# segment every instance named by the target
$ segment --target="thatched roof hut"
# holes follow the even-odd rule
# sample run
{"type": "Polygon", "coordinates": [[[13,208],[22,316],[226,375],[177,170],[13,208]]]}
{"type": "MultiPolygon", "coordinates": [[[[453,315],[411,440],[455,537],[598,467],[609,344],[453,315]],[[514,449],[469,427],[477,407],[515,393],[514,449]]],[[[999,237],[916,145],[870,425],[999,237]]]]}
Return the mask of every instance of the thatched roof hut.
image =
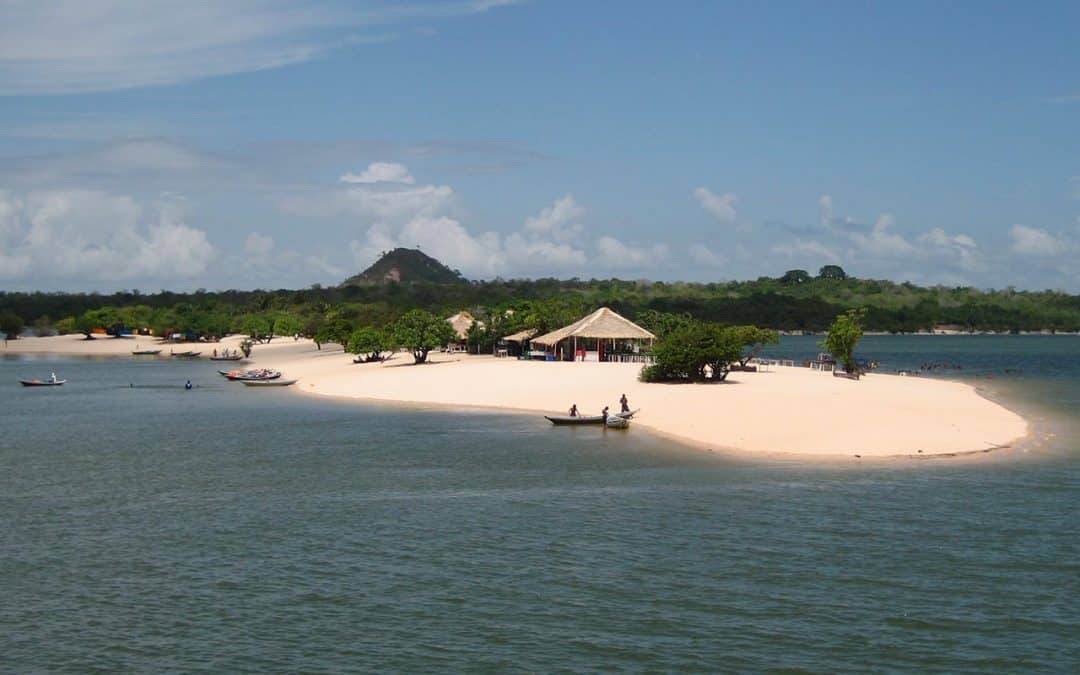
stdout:
{"type": "Polygon", "coordinates": [[[501,338],[501,340],[508,342],[523,342],[530,339],[537,334],[537,329],[526,329],[501,338]]]}
{"type": "Polygon", "coordinates": [[[627,339],[654,340],[655,335],[608,308],[604,307],[570,325],[543,335],[532,338],[531,343],[550,346],[568,338],[577,338],[615,340],[627,339]]]}

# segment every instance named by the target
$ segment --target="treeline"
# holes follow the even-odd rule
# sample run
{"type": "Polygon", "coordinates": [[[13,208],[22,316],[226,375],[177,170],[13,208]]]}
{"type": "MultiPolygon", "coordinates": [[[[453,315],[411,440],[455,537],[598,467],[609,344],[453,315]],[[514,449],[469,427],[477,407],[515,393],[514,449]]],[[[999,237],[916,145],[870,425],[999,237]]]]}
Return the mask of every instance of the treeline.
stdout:
{"type": "Polygon", "coordinates": [[[570,279],[500,280],[451,284],[391,283],[325,288],[179,293],[34,293],[0,292],[0,312],[9,326],[19,323],[43,332],[54,326],[72,330],[72,322],[93,310],[125,311],[134,325],[207,334],[242,330],[242,323],[249,315],[273,315],[284,311],[300,323],[300,333],[314,333],[327,321],[339,320],[352,326],[387,325],[414,308],[445,316],[467,309],[490,326],[492,331],[520,329],[525,322],[512,317],[530,316],[538,325],[580,316],[600,306],[608,306],[634,320],[646,311],[688,315],[698,320],[729,325],[755,325],[779,330],[823,332],[838,315],[851,308],[865,308],[865,328],[871,331],[918,332],[944,324],[971,331],[1080,331],[1080,296],[1052,291],[985,291],[968,287],[918,287],[912,284],[850,278],[837,266],[826,266],[816,275],[794,269],[779,277],[720,283],[700,283],[570,279]]]}

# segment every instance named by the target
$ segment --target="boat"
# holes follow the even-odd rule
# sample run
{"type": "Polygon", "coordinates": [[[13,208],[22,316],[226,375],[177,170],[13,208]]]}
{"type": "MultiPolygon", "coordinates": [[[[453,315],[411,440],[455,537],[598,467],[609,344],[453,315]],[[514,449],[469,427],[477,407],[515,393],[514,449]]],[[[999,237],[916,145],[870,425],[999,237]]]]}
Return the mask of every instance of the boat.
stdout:
{"type": "Polygon", "coordinates": [[[25,387],[48,386],[59,386],[65,384],[66,380],[43,380],[33,379],[31,380],[20,380],[20,383],[25,387]]]}
{"type": "MultiPolygon", "coordinates": [[[[557,426],[599,425],[604,425],[604,417],[600,415],[592,416],[578,416],[574,417],[566,416],[546,416],[544,417],[557,426]]],[[[616,413],[608,416],[625,420],[631,419],[640,409],[637,409],[627,412],[616,413]]]]}
{"type": "Polygon", "coordinates": [[[265,369],[253,370],[242,371],[238,370],[228,371],[220,371],[218,372],[231,381],[242,381],[240,382],[271,380],[279,379],[281,375],[280,371],[265,369]]]}
{"type": "Polygon", "coordinates": [[[240,361],[244,359],[244,357],[241,353],[236,355],[222,356],[211,356],[209,360],[216,361],[240,361]]]}
{"type": "Polygon", "coordinates": [[[619,429],[627,429],[630,423],[629,419],[617,416],[609,416],[605,422],[606,428],[619,429]]]}
{"type": "Polygon", "coordinates": [[[136,350],[131,353],[136,356],[149,355],[157,355],[161,353],[162,349],[146,349],[142,350],[136,350]]]}
{"type": "Polygon", "coordinates": [[[298,379],[256,379],[254,380],[240,380],[245,386],[254,387],[289,386],[296,383],[298,379]]]}
{"type": "Polygon", "coordinates": [[[202,353],[199,351],[186,351],[184,352],[175,352],[171,353],[171,356],[177,358],[193,358],[197,357],[202,353]]]}

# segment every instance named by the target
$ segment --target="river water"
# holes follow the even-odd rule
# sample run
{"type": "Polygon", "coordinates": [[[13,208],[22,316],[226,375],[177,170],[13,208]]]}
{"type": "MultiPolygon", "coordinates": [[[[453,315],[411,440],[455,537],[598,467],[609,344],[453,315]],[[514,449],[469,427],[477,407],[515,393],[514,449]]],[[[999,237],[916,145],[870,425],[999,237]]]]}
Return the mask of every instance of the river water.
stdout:
{"type": "MultiPolygon", "coordinates": [[[[746,671],[1075,672],[1080,662],[1080,439],[1075,412],[1080,399],[1080,338],[1036,337],[868,337],[860,351],[887,370],[939,363],[1021,410],[1037,423],[1032,441],[985,459],[829,464],[737,459],[686,448],[646,434],[557,429],[532,416],[342,404],[274,390],[249,390],[222,382],[209,363],[0,359],[0,672],[97,672],[746,671]],[[22,389],[15,380],[53,372],[70,381],[58,389],[22,389]]],[[[773,352],[801,358],[816,353],[815,338],[787,338],[773,352]]]]}

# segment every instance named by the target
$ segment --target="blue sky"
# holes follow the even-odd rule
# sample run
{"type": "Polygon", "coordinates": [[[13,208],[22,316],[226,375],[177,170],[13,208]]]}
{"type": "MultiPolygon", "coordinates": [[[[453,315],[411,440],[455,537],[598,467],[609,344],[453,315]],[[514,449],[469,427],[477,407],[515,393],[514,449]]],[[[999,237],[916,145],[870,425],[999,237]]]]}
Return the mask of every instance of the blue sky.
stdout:
{"type": "Polygon", "coordinates": [[[917,282],[1080,291],[1080,49],[1073,33],[1080,20],[1078,3],[938,3],[754,2],[592,3],[551,1],[339,2],[23,2],[0,2],[0,288],[55,289],[290,287],[337,283],[394,245],[417,245],[474,278],[560,276],[709,280],[753,278],[836,262],[855,275],[917,282]]]}

